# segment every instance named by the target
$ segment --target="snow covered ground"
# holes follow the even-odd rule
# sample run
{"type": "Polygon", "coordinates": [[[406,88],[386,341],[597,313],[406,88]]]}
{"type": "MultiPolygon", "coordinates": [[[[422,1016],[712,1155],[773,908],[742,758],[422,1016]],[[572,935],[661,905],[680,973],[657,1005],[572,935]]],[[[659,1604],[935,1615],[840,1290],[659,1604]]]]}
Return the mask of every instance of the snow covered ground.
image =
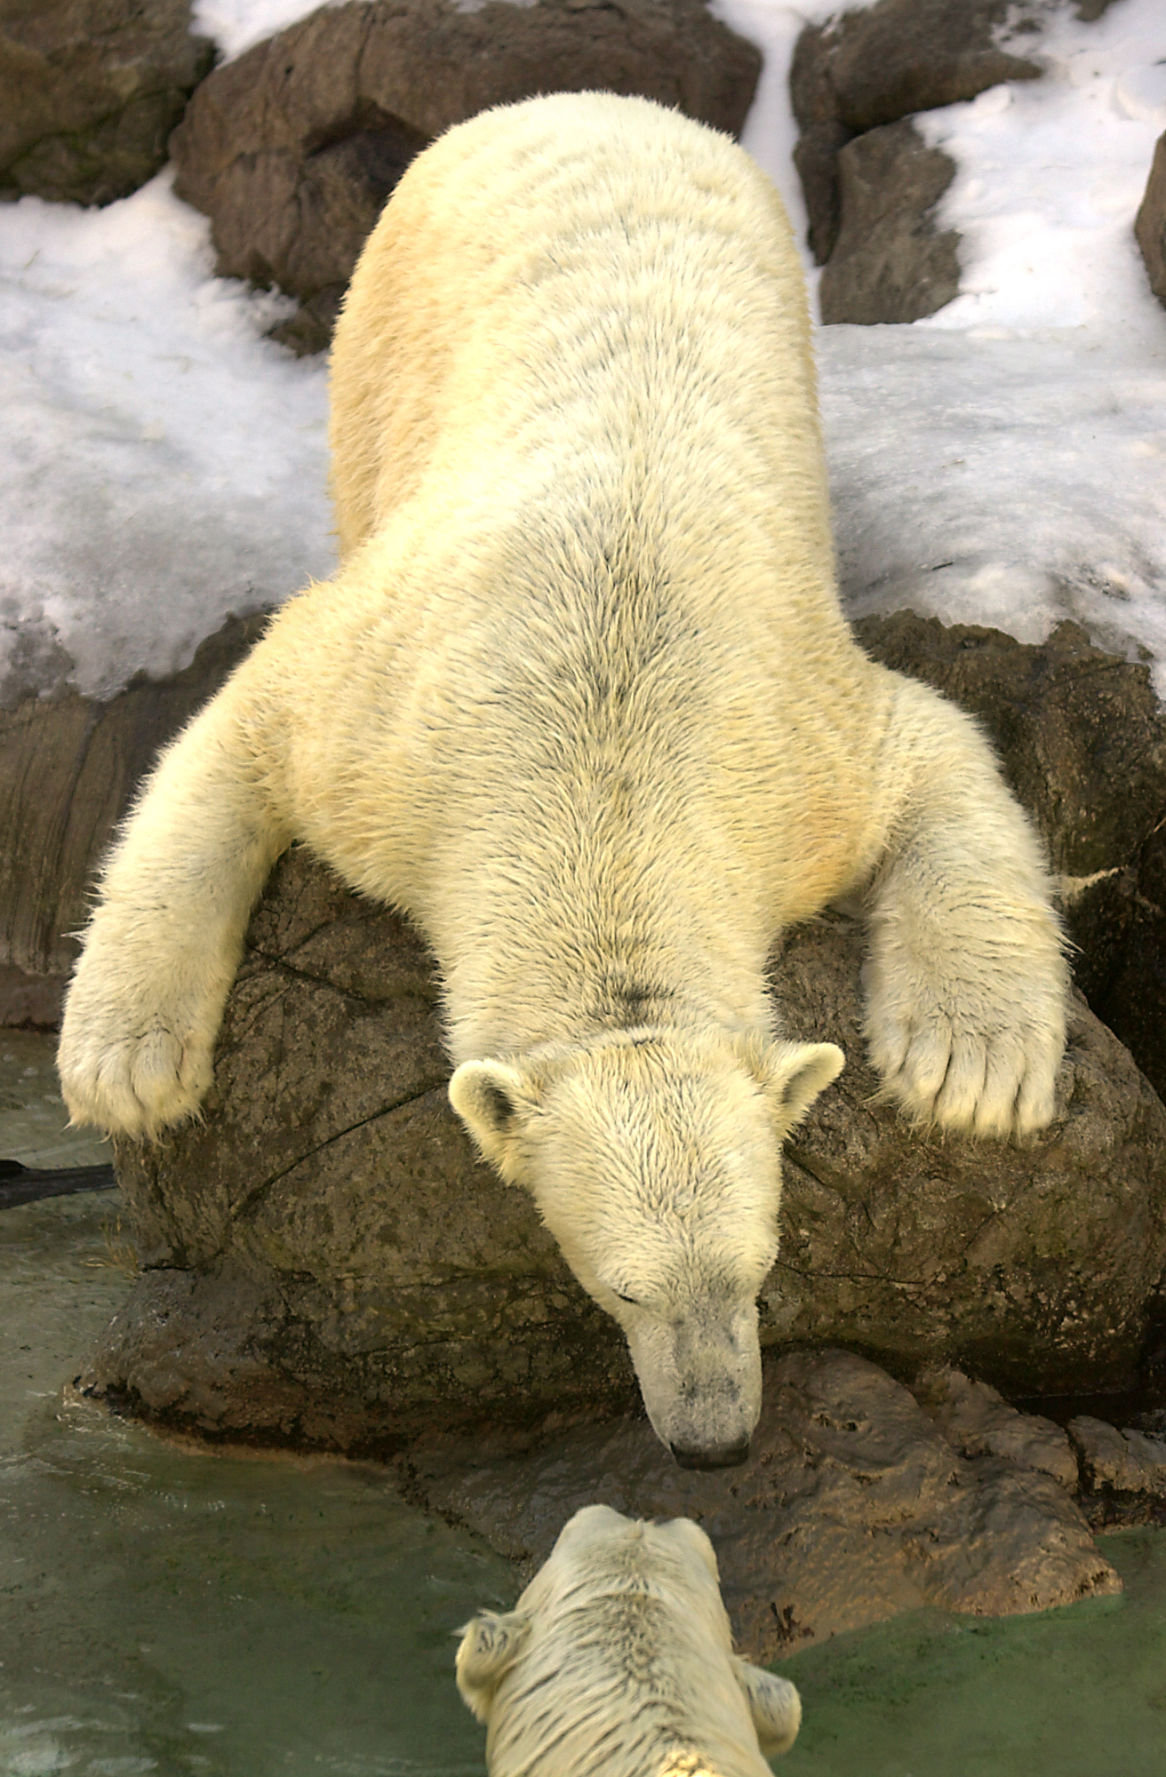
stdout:
{"type": "MultiPolygon", "coordinates": [[[[1046,75],[925,116],[922,127],[960,166],[939,220],[962,234],[963,295],[936,316],[908,327],[828,327],[819,333],[822,391],[844,590],[855,613],[906,605],[956,620],[994,623],[1029,641],[1072,614],[1109,646],[1153,655],[1160,692],[1166,694],[1166,311],[1152,298],[1131,232],[1157,137],[1166,127],[1166,9],[1161,0],[1118,0],[1097,24],[1081,24],[1067,4],[1024,51],[1045,61],[1046,75]]],[[[166,173],[124,202],[93,212],[28,200],[0,208],[0,522],[6,542],[0,574],[0,701],[65,685],[108,697],[140,669],[162,675],[181,667],[229,611],[249,612],[330,569],[323,363],[297,361],[262,336],[280,301],[213,277],[208,223],[174,197],[166,173]]],[[[790,161],[794,132],[785,82],[800,24],[836,10],[821,0],[718,0],[719,14],[766,50],[765,72],[744,140],[779,183],[801,232],[803,207],[790,161]]],[[[308,0],[196,0],[195,21],[230,55],[313,9],[308,0]]]]}

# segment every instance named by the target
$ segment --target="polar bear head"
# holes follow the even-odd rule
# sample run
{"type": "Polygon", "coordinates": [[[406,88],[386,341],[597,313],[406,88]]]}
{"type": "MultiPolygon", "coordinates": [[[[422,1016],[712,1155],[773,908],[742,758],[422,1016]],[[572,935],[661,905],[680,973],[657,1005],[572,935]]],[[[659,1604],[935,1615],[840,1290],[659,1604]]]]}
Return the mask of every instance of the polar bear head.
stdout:
{"type": "Polygon", "coordinates": [[[781,1140],[844,1064],[839,1048],[737,1036],[642,1029],[607,1033],[578,1047],[554,1047],[515,1059],[465,1062],[450,1080],[450,1098],[483,1152],[507,1180],[526,1185],[580,1284],[624,1329],[652,1427],[683,1466],[712,1468],[744,1461],[760,1410],[761,1380],[757,1295],[777,1253],[781,1140]]]}
{"type": "Polygon", "coordinates": [[[563,1771],[588,1771],[595,1777],[637,1777],[648,1770],[669,1777],[769,1777],[763,1757],[789,1750],[800,1726],[801,1703],[794,1685],[733,1655],[729,1621],[720,1597],[715,1554],[706,1534],[688,1518],[657,1524],[628,1519],[604,1505],[592,1505],[578,1511],[561,1532],[550,1556],[508,1615],[482,1613],[463,1629],[456,1664],[458,1688],[475,1715],[488,1724],[487,1763],[491,1771],[522,1769],[532,1777],[560,1777],[563,1771]]]}

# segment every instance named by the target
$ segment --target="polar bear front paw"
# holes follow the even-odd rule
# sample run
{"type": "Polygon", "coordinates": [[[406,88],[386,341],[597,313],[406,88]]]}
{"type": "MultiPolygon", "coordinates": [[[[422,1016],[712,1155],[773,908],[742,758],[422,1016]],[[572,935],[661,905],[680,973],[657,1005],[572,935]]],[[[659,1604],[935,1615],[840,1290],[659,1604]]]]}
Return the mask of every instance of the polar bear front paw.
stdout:
{"type": "Polygon", "coordinates": [[[110,1134],[120,1133],[139,1138],[152,1138],[162,1128],[195,1115],[213,1076],[209,1053],[179,1039],[172,1031],[158,1027],[131,1038],[119,1038],[101,1046],[86,1042],[78,1044],[62,1042],[58,1062],[63,1095],[72,1124],[91,1124],[110,1134]]]}
{"type": "Polygon", "coordinates": [[[976,992],[939,994],[895,989],[872,968],[867,977],[867,1036],[872,1061],[882,1077],[884,1093],[917,1120],[976,1135],[1030,1137],[1045,1127],[1054,1117],[1056,1076],[1066,1037],[1062,982],[1017,982],[1008,1006],[986,1004],[976,992]]]}
{"type": "Polygon", "coordinates": [[[62,1092],[72,1123],[93,1125],[107,1132],[152,1139],[160,1129],[195,1115],[213,1077],[212,1053],[218,1024],[218,1006],[198,1019],[174,1005],[148,1004],[128,990],[123,980],[97,966],[98,958],[85,954],[67,999],[58,1056],[62,1092]]]}

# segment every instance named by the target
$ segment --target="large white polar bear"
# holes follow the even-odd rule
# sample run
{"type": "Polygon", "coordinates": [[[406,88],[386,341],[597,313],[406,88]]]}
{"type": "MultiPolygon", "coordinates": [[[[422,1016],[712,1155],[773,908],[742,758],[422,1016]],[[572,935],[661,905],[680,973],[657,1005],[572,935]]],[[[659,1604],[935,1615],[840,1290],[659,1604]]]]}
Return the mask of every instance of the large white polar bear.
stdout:
{"type": "Polygon", "coordinates": [[[453,129],[413,162],[364,250],[338,327],[332,368],[334,487],[343,560],[335,578],[292,599],[230,681],[161,759],[109,860],[67,1005],[59,1062],[72,1118],[145,1137],[195,1111],[211,1079],[213,1045],[252,906],[275,856],[298,835],[355,887],[409,912],[432,944],[443,978],[454,1106],[503,1177],[527,1186],[581,1284],[625,1329],[652,1424],[682,1462],[708,1466],[742,1460],[761,1405],[756,1295],[776,1255],[781,1138],[843,1064],[838,1048],[776,1037],[764,970],[777,933],[838,897],[864,895],[870,922],[867,1035],[887,1090],[911,1115],[979,1133],[1024,1135],[1048,1122],[1064,1032],[1067,975],[1040,849],[974,724],[932,691],[871,663],[854,643],[837,603],[804,288],[790,230],[771,184],[732,141],[650,102],[588,93],[499,107],[453,129]]]}
{"type": "Polygon", "coordinates": [[[463,1631],[455,1665],[459,1690],[477,1717],[488,1724],[487,1764],[490,1777],[730,1777],[771,1777],[766,1757],[789,1750],[801,1724],[801,1701],[793,1683],[733,1655],[729,1622],[721,1600],[715,1554],[707,1535],[688,1518],[661,1524],[629,1520],[605,1505],[580,1509],[562,1530],[550,1556],[508,1615],[481,1613],[463,1631]]]}

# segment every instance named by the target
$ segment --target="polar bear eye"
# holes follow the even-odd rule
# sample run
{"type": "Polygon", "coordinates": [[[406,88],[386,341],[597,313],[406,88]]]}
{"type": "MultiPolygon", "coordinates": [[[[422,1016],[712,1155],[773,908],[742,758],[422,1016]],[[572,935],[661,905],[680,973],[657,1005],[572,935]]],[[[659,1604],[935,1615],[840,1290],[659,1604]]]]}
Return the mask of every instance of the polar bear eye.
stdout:
{"type": "Polygon", "coordinates": [[[617,1290],[613,1290],[613,1294],[621,1301],[629,1305],[639,1306],[638,1299],[635,1297],[617,1290]]]}

